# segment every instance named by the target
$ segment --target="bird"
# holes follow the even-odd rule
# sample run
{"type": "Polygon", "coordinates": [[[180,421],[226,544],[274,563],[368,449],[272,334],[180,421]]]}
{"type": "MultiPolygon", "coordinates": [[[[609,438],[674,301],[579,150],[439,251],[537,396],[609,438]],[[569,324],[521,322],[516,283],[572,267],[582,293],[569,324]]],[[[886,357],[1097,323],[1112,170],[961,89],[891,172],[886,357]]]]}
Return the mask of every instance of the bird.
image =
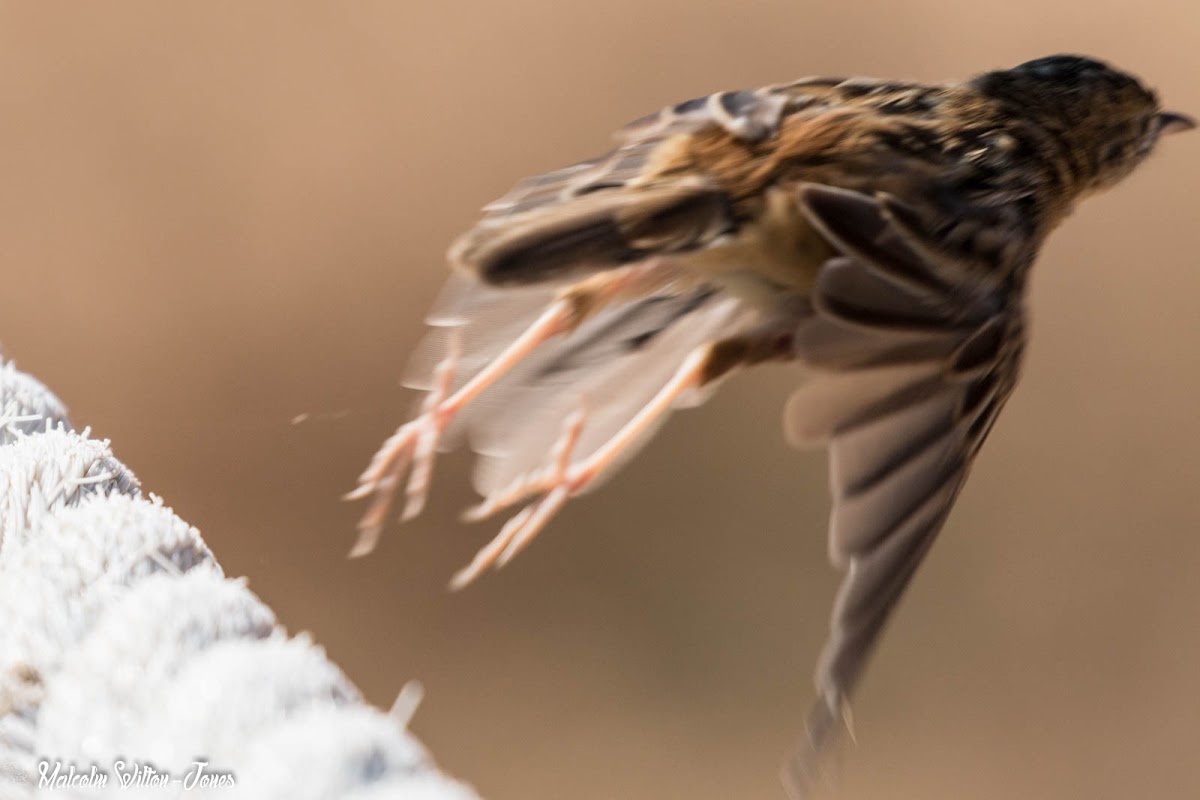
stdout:
{"type": "Polygon", "coordinates": [[[450,582],[457,589],[522,552],[570,498],[597,487],[642,447],[673,409],[695,406],[739,369],[770,362],[796,364],[801,380],[784,408],[784,434],[796,446],[828,448],[832,508],[828,529],[829,557],[844,573],[819,663],[805,736],[784,771],[789,793],[802,798],[819,777],[830,743],[850,728],[849,700],[886,623],[950,512],[977,454],[1017,382],[1027,335],[1026,295],[1030,270],[1045,240],[1083,199],[1116,185],[1149,156],[1163,136],[1196,127],[1192,117],[1161,109],[1156,93],[1129,73],[1089,57],[1059,54],[945,83],[815,77],[753,90],[723,91],[669,106],[618,131],[614,149],[602,156],[519,182],[448,250],[452,277],[428,319],[430,331],[414,359],[407,382],[426,393],[415,415],[379,449],[350,498],[371,498],[352,557],[374,548],[401,480],[407,475],[405,520],[423,510],[436,453],[468,439],[479,455],[473,483],[484,499],[466,515],[475,520],[524,505],[450,582]]]}

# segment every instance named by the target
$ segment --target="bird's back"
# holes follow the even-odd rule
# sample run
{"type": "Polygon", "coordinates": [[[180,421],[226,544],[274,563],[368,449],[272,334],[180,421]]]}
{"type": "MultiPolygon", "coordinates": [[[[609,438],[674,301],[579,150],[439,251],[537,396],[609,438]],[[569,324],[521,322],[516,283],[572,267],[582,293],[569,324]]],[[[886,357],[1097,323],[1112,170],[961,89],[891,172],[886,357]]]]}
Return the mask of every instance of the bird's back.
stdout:
{"type": "MultiPolygon", "coordinates": [[[[834,79],[806,79],[752,91],[722,92],[677,104],[627,126],[617,133],[617,147],[600,157],[519,182],[508,194],[487,206],[483,218],[451,247],[451,262],[494,285],[551,284],[665,255],[693,265],[706,277],[740,267],[762,273],[773,281],[803,290],[829,251],[795,211],[789,194],[805,182],[894,197],[928,213],[926,227],[935,231],[944,221],[969,216],[988,206],[1011,209],[1021,196],[1036,194],[1037,180],[1016,178],[1009,162],[1020,145],[995,105],[959,86],[834,79]],[[783,262],[799,265],[789,273],[783,262]]],[[[950,246],[997,248],[1005,243],[974,243],[972,231],[947,232],[950,246]]]]}

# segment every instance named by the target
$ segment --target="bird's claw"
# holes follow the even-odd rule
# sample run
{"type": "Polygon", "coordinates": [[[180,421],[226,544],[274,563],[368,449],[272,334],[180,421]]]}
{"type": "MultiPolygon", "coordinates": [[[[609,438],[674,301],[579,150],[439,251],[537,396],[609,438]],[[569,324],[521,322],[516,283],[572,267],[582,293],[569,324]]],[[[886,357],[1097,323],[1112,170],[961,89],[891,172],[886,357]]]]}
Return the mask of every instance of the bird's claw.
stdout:
{"type": "Polygon", "coordinates": [[[456,407],[447,402],[457,364],[459,348],[456,337],[451,340],[450,351],[434,372],[433,384],[423,403],[420,415],[402,426],[381,446],[360,478],[356,489],[344,496],[349,500],[372,497],[371,504],[359,523],[359,538],[350,553],[350,558],[365,555],[373,550],[392,504],[398,484],[407,471],[406,502],[401,517],[406,522],[423,511],[431,483],[433,467],[442,434],[453,418],[456,407]]]}
{"type": "Polygon", "coordinates": [[[573,496],[583,489],[597,475],[597,470],[588,462],[572,465],[571,460],[587,416],[586,406],[582,406],[564,421],[563,432],[553,449],[552,463],[545,468],[521,477],[507,487],[491,494],[480,504],[466,513],[467,519],[480,520],[533,496],[542,495],[508,520],[501,530],[475,557],[470,564],[455,574],[450,583],[451,589],[462,589],[489,567],[502,567],[529,545],[536,536],[573,496]]]}

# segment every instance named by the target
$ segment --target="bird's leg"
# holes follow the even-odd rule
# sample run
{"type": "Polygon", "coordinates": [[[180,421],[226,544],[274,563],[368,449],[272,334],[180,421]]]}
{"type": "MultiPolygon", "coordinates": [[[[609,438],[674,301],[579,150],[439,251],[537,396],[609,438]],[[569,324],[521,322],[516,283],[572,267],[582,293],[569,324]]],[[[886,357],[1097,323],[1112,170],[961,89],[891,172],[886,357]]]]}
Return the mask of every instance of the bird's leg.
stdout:
{"type": "Polygon", "coordinates": [[[490,566],[502,567],[527,546],[566,502],[612,465],[626,448],[633,443],[689,389],[702,387],[723,376],[736,367],[772,360],[784,360],[793,358],[791,330],[772,325],[738,336],[707,344],[692,351],[671,379],[611,438],[584,460],[572,464],[571,458],[586,419],[586,404],[567,418],[548,467],[522,476],[509,486],[490,495],[479,505],[467,512],[467,519],[479,520],[532,497],[539,497],[507,521],[497,536],[476,555],[472,562],[453,577],[450,587],[457,589],[464,587],[490,566]]]}
{"type": "Polygon", "coordinates": [[[378,450],[347,499],[373,498],[359,525],[359,537],[349,556],[356,557],[373,551],[390,508],[398,484],[405,472],[409,471],[403,520],[414,518],[423,509],[430,485],[433,465],[441,435],[460,411],[546,341],[570,332],[607,304],[663,285],[676,277],[676,268],[667,262],[654,261],[594,276],[564,289],[550,306],[510,345],[454,393],[450,393],[460,353],[458,338],[452,334],[448,355],[435,369],[432,386],[417,418],[401,426],[378,450]]]}

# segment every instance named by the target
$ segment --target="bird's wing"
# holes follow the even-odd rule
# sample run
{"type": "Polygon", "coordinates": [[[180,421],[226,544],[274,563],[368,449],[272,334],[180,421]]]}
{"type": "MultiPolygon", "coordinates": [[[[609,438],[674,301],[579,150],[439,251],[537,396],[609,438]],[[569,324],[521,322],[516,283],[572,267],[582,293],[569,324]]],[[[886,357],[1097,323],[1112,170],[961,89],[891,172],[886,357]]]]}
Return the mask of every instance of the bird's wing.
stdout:
{"type": "Polygon", "coordinates": [[[757,141],[768,138],[776,132],[788,103],[789,96],[768,88],[755,91],[749,90],[720,92],[675,104],[624,126],[614,135],[618,145],[606,154],[559,170],[521,180],[505,195],[486,206],[482,224],[502,223],[518,215],[534,210],[560,206],[597,191],[624,188],[645,179],[662,144],[676,136],[690,134],[712,127],[721,127],[736,138],[746,141],[757,141]]]}
{"type": "MultiPolygon", "coordinates": [[[[698,175],[654,179],[656,160],[680,138],[704,131],[726,131],[732,137],[748,142],[773,136],[784,114],[802,103],[792,86],[754,91],[723,92],[680,103],[630,124],[617,133],[617,147],[605,156],[519,182],[509,193],[485,207],[483,219],[452,248],[451,260],[459,266],[427,321],[432,329],[409,366],[407,385],[428,389],[432,373],[455,339],[459,354],[452,389],[458,388],[487,365],[546,309],[566,281],[589,271],[602,270],[704,246],[731,225],[723,193],[698,175]]],[[[586,396],[590,418],[576,452],[582,457],[603,443],[662,386],[693,348],[720,335],[732,335],[752,320],[753,312],[711,286],[686,280],[604,309],[567,337],[548,342],[463,412],[443,442],[449,448],[466,432],[481,456],[475,486],[486,495],[542,463],[567,417],[578,408],[581,395],[586,396]]],[[[704,393],[695,393],[683,402],[698,402],[704,393]]]]}
{"type": "Polygon", "coordinates": [[[843,253],[823,266],[813,296],[814,318],[802,325],[797,338],[798,357],[815,369],[817,375],[793,395],[784,414],[788,437],[798,445],[827,444],[830,451],[830,480],[833,497],[829,545],[833,563],[848,568],[832,614],[832,628],[816,674],[819,698],[808,718],[809,740],[791,765],[794,786],[810,783],[825,744],[842,724],[848,698],[887,619],[946,518],[977,452],[1017,380],[1025,328],[1021,290],[968,273],[957,279],[952,265],[913,223],[915,216],[893,199],[810,185],[800,191],[801,204],[814,224],[843,253]]]}
{"type": "Polygon", "coordinates": [[[730,195],[701,168],[689,168],[685,156],[690,138],[700,134],[726,136],[731,143],[753,144],[775,136],[785,115],[820,104],[817,100],[790,87],[770,87],[758,90],[722,92],[680,103],[626,126],[617,135],[617,146],[605,155],[552,172],[522,180],[507,194],[485,207],[483,218],[451,246],[450,262],[490,283],[508,286],[559,282],[646,259],[702,249],[737,229],[739,222],[730,195]]]}

